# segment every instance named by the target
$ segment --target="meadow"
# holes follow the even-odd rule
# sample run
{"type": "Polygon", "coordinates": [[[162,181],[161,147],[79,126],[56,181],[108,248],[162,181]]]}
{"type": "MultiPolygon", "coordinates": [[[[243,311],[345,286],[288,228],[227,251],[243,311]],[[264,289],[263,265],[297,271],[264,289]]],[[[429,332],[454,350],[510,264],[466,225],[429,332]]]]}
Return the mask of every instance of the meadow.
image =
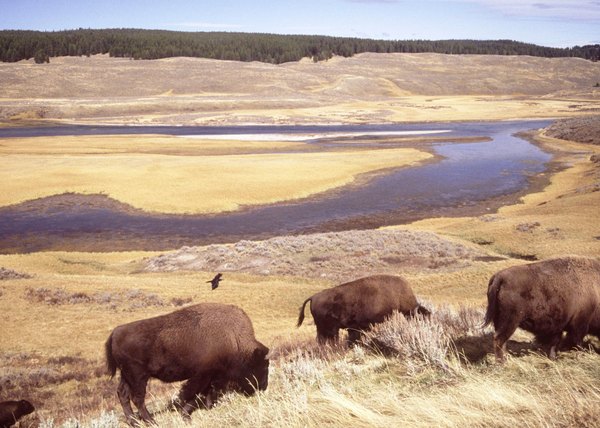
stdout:
{"type": "MultiPolygon", "coordinates": [[[[314,325],[310,319],[299,329],[294,328],[300,303],[309,295],[337,283],[335,279],[259,273],[226,272],[221,286],[212,292],[207,282],[215,272],[182,270],[150,272],[144,269],[159,253],[142,252],[96,253],[58,252],[0,255],[0,265],[5,269],[0,286],[0,311],[3,315],[0,398],[29,397],[39,410],[22,421],[21,426],[88,426],[115,427],[124,424],[116,395],[116,381],[106,377],[102,345],[115,325],[172,311],[184,305],[205,301],[233,303],[243,308],[254,322],[257,337],[271,348],[273,361],[269,389],[251,398],[228,393],[213,410],[194,412],[190,426],[307,426],[326,425],[385,426],[407,424],[414,426],[594,426],[600,412],[598,358],[592,341],[590,350],[560,354],[555,362],[540,354],[527,333],[518,333],[508,345],[512,355],[503,367],[493,361],[490,330],[480,330],[488,278],[498,269],[523,262],[523,255],[544,258],[562,254],[600,255],[600,227],[596,221],[600,192],[594,191],[598,178],[598,165],[590,160],[597,147],[538,136],[541,142],[556,151],[560,160],[571,166],[555,174],[543,191],[526,196],[521,202],[485,216],[426,220],[397,228],[411,232],[434,231],[438,236],[484,252],[490,259],[465,258],[462,265],[435,263],[397,266],[395,273],[406,276],[420,300],[436,313],[431,321],[394,319],[369,335],[361,348],[319,348],[314,340],[314,325]]],[[[177,414],[167,410],[178,386],[153,381],[149,389],[149,405],[161,426],[185,426],[177,414]]],[[[418,244],[432,261],[441,256],[438,247],[427,241],[418,244]]],[[[355,254],[356,267],[360,265],[361,255],[355,254]]]]}
{"type": "Polygon", "coordinates": [[[113,124],[229,125],[252,124],[365,124],[404,122],[502,120],[521,118],[553,118],[594,113],[599,107],[597,82],[600,69],[599,63],[576,58],[537,58],[524,56],[362,53],[349,58],[337,57],[316,63],[308,59],[275,65],[255,62],[222,61],[198,58],[170,58],[148,61],[135,61],[103,55],[53,58],[50,64],[36,65],[33,60],[14,63],[0,63],[0,119],[15,123],[37,120],[63,121],[68,123],[113,124]]]}
{"type": "MultiPolygon", "coordinates": [[[[220,287],[212,292],[208,283],[217,271],[185,265],[190,255],[217,254],[235,246],[283,246],[293,240],[277,240],[168,252],[45,252],[0,255],[0,400],[26,398],[36,406],[36,412],[20,421],[20,427],[119,427],[125,424],[116,394],[117,381],[106,376],[103,344],[116,325],[173,311],[187,304],[210,301],[240,305],[253,320],[257,338],[272,350],[269,389],[250,398],[227,393],[213,410],[195,412],[189,425],[168,407],[179,386],[151,381],[147,401],[160,426],[280,426],[551,427],[596,426],[600,415],[600,359],[594,339],[584,351],[560,353],[557,361],[540,354],[530,335],[519,331],[509,343],[510,356],[504,366],[494,363],[490,330],[481,330],[488,278],[500,268],[565,254],[600,257],[600,146],[571,142],[541,133],[531,137],[554,154],[556,167],[547,173],[548,182],[513,203],[484,215],[429,219],[355,236],[324,254],[304,248],[301,240],[320,242],[311,234],[294,238],[296,256],[276,272],[254,269],[250,259],[245,268],[226,270],[220,287]],[[382,268],[407,278],[420,301],[435,313],[430,320],[394,318],[369,333],[360,347],[318,347],[310,315],[300,329],[295,328],[299,306],[311,294],[339,283],[341,278],[378,272],[382,268]],[[406,248],[406,258],[381,252],[388,231],[404,231],[398,245],[406,248]],[[151,271],[161,257],[174,262],[151,271]]],[[[562,117],[592,113],[598,109],[598,63],[575,59],[420,54],[390,55],[363,54],[316,63],[305,61],[277,65],[180,58],[140,62],[96,56],[89,58],[57,58],[40,68],[28,61],[0,65],[0,126],[20,126],[39,122],[188,124],[377,123],[404,121],[482,120],[562,117]]],[[[299,198],[351,183],[358,175],[430,161],[431,155],[417,146],[379,149],[345,147],[329,152],[306,151],[303,145],[292,142],[199,141],[158,136],[37,138],[0,141],[0,206],[62,192],[101,192],[145,210],[161,212],[221,212],[247,205],[299,198]],[[242,180],[252,192],[236,186],[242,180]]]]}
{"type": "Polygon", "coordinates": [[[4,182],[0,205],[10,205],[29,200],[62,193],[103,194],[149,212],[200,214],[237,210],[241,207],[278,202],[306,197],[354,182],[358,175],[379,170],[413,165],[433,157],[430,153],[409,148],[374,150],[344,150],[298,153],[290,156],[288,150],[299,150],[298,145],[287,142],[250,142],[223,140],[198,141],[193,139],[159,136],[101,137],[53,137],[10,139],[3,141],[0,153],[0,181],[4,182]]]}

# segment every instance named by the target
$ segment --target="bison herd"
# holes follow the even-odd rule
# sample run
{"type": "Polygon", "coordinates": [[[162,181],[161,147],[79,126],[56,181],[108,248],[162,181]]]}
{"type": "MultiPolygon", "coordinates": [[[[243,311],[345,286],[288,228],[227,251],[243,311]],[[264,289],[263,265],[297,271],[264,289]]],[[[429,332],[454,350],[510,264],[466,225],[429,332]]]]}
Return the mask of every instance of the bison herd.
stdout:
{"type": "MultiPolygon", "coordinates": [[[[143,422],[152,422],[152,417],[144,404],[147,382],[151,377],[167,382],[184,381],[175,405],[186,419],[198,407],[210,408],[221,393],[232,390],[250,395],[267,388],[269,367],[268,348],[256,339],[251,321],[245,312],[236,306],[213,303],[200,303],[165,315],[133,322],[114,328],[105,345],[107,366],[111,376],[121,371],[117,394],[128,422],[135,424],[132,402],[143,422]]],[[[600,336],[600,262],[594,259],[579,257],[563,257],[508,268],[498,272],[490,279],[487,292],[488,304],[483,325],[493,324],[495,331],[493,342],[496,360],[504,361],[506,342],[518,327],[533,333],[550,357],[554,359],[557,350],[571,349],[582,345],[586,334],[600,336]]],[[[430,316],[429,311],[419,304],[408,283],[398,276],[378,275],[364,278],[326,289],[307,298],[301,306],[297,324],[302,325],[306,305],[310,302],[310,309],[316,327],[318,343],[332,343],[338,341],[340,328],[348,330],[348,342],[352,344],[360,338],[360,334],[396,311],[408,316],[430,316]]],[[[21,416],[34,410],[29,402],[0,402],[0,426],[9,426],[21,416]]]]}

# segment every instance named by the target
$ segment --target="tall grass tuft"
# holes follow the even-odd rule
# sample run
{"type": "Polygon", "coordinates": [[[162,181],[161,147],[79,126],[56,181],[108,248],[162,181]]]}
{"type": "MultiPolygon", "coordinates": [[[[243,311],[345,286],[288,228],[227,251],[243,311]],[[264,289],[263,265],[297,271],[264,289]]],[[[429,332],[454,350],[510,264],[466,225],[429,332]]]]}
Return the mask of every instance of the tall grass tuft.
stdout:
{"type": "Polygon", "coordinates": [[[472,335],[482,334],[481,323],[483,316],[483,310],[478,308],[462,307],[456,311],[446,305],[433,310],[432,316],[426,317],[419,315],[409,318],[395,311],[385,322],[376,325],[364,335],[364,343],[369,347],[404,360],[410,372],[418,372],[424,367],[438,368],[448,373],[459,371],[459,366],[454,363],[458,356],[458,352],[454,344],[456,338],[472,335]]]}
{"type": "Polygon", "coordinates": [[[380,351],[387,355],[391,355],[403,359],[406,363],[410,372],[419,372],[423,366],[427,366],[441,369],[447,372],[451,371],[447,356],[452,352],[452,342],[441,323],[433,318],[425,318],[419,315],[410,320],[400,313],[395,312],[384,322],[375,326],[372,330],[365,334],[365,342],[368,346],[380,351]]]}

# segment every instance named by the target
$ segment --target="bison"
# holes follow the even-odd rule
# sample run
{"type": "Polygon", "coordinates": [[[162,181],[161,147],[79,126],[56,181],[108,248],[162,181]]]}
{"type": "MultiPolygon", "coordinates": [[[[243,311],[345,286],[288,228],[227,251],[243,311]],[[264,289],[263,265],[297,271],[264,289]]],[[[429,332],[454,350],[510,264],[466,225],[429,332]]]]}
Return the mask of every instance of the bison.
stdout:
{"type": "Polygon", "coordinates": [[[377,275],[359,279],[330,288],[317,293],[305,300],[300,309],[297,326],[301,325],[304,319],[305,306],[310,301],[310,308],[317,330],[317,339],[320,343],[337,342],[339,337],[339,329],[348,329],[348,344],[353,344],[359,339],[362,331],[369,329],[372,324],[380,323],[394,311],[398,311],[406,315],[413,315],[417,313],[428,316],[430,312],[418,303],[408,283],[402,277],[387,275],[377,275]]]}
{"type": "Polygon", "coordinates": [[[113,330],[105,345],[107,367],[112,378],[119,368],[121,375],[117,393],[128,422],[134,424],[131,402],[137,407],[141,419],[146,422],[153,421],[145,405],[146,384],[151,377],[165,382],[186,381],[179,392],[178,407],[184,417],[188,417],[199,406],[197,396],[208,407],[223,389],[230,388],[251,395],[257,390],[266,390],[268,383],[268,348],[256,340],[251,321],[244,311],[236,306],[213,303],[202,303],[187,307],[165,315],[121,325],[113,330]]]}
{"type": "Polygon", "coordinates": [[[8,428],[15,424],[20,418],[31,413],[35,410],[34,406],[27,400],[20,400],[18,401],[8,401],[0,402],[0,428],[8,428]]]}
{"type": "Polygon", "coordinates": [[[584,336],[589,333],[596,335],[600,335],[600,262],[591,258],[575,257],[563,257],[507,268],[493,275],[489,281],[487,296],[488,304],[483,326],[493,323],[495,329],[494,340],[494,350],[496,358],[501,363],[504,359],[506,342],[518,327],[533,333],[550,358],[555,358],[557,348],[566,349],[582,345],[584,336]],[[567,334],[564,342],[560,343],[565,330],[567,334]]]}

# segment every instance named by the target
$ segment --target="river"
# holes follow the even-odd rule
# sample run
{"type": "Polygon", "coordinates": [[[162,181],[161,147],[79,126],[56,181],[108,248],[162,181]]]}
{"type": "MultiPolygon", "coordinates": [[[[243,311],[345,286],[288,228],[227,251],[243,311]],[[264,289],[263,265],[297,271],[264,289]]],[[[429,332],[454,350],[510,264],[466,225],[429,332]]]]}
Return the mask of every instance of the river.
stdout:
{"type": "Polygon", "coordinates": [[[467,210],[481,214],[495,209],[503,198],[525,191],[532,179],[545,171],[552,156],[526,140],[518,137],[516,133],[549,125],[550,121],[514,121],[506,122],[448,123],[397,125],[192,127],[70,126],[0,129],[0,138],[51,135],[114,135],[125,134],[212,135],[245,136],[274,135],[306,140],[308,144],[342,144],[354,135],[390,136],[405,133],[425,136],[432,132],[449,140],[481,136],[491,137],[489,141],[461,143],[440,141],[432,144],[430,149],[442,159],[417,167],[392,170],[363,179],[360,185],[351,185],[298,201],[242,209],[236,212],[213,215],[173,215],[151,214],[125,206],[104,196],[60,195],[8,207],[0,208],[0,253],[54,250],[106,251],[175,249],[181,246],[264,238],[277,235],[376,227],[407,222],[432,216],[459,215],[467,210]]]}

